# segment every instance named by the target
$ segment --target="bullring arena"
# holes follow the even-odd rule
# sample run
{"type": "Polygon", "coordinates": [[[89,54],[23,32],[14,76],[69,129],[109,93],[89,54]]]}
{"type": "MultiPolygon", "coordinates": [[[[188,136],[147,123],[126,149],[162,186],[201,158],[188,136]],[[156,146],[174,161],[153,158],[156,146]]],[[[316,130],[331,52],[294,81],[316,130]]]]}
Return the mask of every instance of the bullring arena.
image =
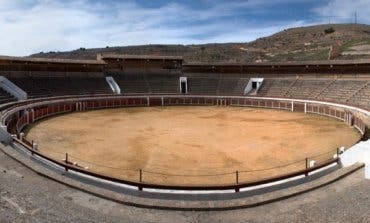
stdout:
{"type": "MultiPolygon", "coordinates": [[[[106,202],[115,207],[118,203],[126,208],[140,207],[144,210],[166,210],[162,216],[175,215],[169,210],[194,211],[212,211],[241,210],[274,209],[273,205],[286,204],[300,206],[299,202],[310,201],[311,196],[328,200],[315,206],[335,208],[331,199],[339,199],[337,191],[347,190],[346,196],[366,197],[368,193],[353,192],[354,188],[366,188],[369,183],[363,176],[363,172],[368,175],[367,157],[369,144],[368,140],[370,81],[367,72],[370,68],[370,61],[340,61],[279,64],[275,63],[243,64],[186,64],[178,57],[109,55],[98,55],[97,60],[73,60],[31,59],[8,57],[0,58],[1,82],[1,152],[12,158],[10,166],[22,163],[22,171],[29,171],[31,188],[42,186],[43,190],[31,190],[30,194],[58,190],[62,187],[70,188],[56,196],[65,198],[54,202],[76,202],[68,205],[90,206],[92,200],[102,205],[95,210],[107,210],[106,202]]],[[[26,213],[33,213],[35,209],[25,210],[6,195],[2,195],[4,201],[13,207],[26,213]]],[[[365,200],[359,201],[366,204],[356,209],[366,221],[369,215],[365,200]]],[[[12,176],[4,179],[7,190],[11,190],[12,176]]],[[[4,173],[14,171],[7,167],[4,173]]]]}
{"type": "Polygon", "coordinates": [[[62,160],[67,152],[70,161],[106,175],[135,181],[139,179],[139,170],[143,171],[142,181],[161,184],[188,185],[227,184],[234,181],[236,171],[240,171],[239,182],[255,181],[285,173],[293,172],[305,168],[305,159],[309,158],[318,162],[329,160],[336,153],[336,149],[342,146],[348,148],[355,144],[362,136],[353,128],[348,127],[345,123],[321,116],[264,109],[209,107],[151,107],[149,108],[130,108],[93,111],[60,116],[42,121],[30,129],[26,137],[38,142],[39,151],[49,155],[57,160],[62,160]]]}

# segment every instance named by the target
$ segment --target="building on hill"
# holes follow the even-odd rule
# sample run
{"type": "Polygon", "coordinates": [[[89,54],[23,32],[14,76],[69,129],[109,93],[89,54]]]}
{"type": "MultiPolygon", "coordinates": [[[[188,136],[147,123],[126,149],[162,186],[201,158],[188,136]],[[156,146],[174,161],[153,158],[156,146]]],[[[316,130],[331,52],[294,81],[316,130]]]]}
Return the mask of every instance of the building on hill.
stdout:
{"type": "Polygon", "coordinates": [[[106,54],[97,54],[97,61],[104,61],[106,64],[106,73],[122,74],[127,73],[131,74],[136,73],[157,73],[155,74],[177,73],[175,74],[181,73],[182,68],[183,58],[182,57],[168,56],[162,56],[140,55],[128,55],[106,54]]]}

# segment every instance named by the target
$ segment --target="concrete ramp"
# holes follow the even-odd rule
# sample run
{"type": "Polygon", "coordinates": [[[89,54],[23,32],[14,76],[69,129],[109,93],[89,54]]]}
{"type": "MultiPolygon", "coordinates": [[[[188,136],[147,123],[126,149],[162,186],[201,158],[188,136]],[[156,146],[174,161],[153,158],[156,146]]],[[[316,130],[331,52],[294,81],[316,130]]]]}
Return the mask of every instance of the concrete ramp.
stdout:
{"type": "Polygon", "coordinates": [[[109,76],[107,76],[106,79],[107,82],[113,92],[113,93],[117,94],[121,94],[121,90],[119,86],[116,81],[115,81],[113,77],[109,76]]]}
{"type": "Polygon", "coordinates": [[[0,128],[0,139],[1,143],[3,143],[7,145],[10,143],[11,143],[12,139],[10,133],[7,132],[7,127],[5,125],[1,125],[0,128]]]}
{"type": "Polygon", "coordinates": [[[358,162],[366,164],[365,165],[365,178],[370,179],[370,140],[369,140],[358,143],[344,152],[341,156],[341,161],[344,167],[347,167],[352,165],[358,162]]]}
{"type": "Polygon", "coordinates": [[[4,76],[0,76],[0,87],[13,96],[19,100],[26,100],[27,98],[27,93],[21,89],[21,88],[17,86],[12,82],[5,77],[4,76]]]}
{"type": "Polygon", "coordinates": [[[262,85],[264,80],[264,78],[250,78],[250,79],[244,90],[244,95],[256,95],[258,91],[262,85]]]}

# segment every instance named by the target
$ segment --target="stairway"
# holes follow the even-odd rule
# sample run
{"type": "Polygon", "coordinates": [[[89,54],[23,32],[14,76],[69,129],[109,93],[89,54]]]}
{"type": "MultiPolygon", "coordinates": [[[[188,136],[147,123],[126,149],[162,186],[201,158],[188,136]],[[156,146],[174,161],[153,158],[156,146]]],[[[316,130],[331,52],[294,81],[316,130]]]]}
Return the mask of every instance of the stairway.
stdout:
{"type": "Polygon", "coordinates": [[[345,101],[347,102],[352,98],[355,96],[370,84],[369,83],[368,81],[360,88],[347,98],[346,99],[345,101]]]}
{"type": "Polygon", "coordinates": [[[316,99],[327,89],[333,84],[334,84],[337,78],[334,79],[325,87],[317,94],[313,97],[316,99]]]}
{"type": "Polygon", "coordinates": [[[300,78],[298,75],[295,80],[291,83],[286,91],[287,92],[284,92],[283,96],[286,97],[288,96],[290,91],[295,84],[297,83],[300,78]]]}

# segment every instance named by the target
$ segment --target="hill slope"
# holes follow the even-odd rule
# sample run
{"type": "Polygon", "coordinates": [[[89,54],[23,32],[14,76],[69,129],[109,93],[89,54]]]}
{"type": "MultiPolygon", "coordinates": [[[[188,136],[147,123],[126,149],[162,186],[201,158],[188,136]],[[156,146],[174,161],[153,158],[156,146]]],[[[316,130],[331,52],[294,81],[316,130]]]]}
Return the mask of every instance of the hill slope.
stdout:
{"type": "Polygon", "coordinates": [[[186,62],[232,62],[291,61],[317,60],[338,59],[366,59],[370,58],[370,25],[341,24],[328,24],[323,25],[295,28],[288,29],[267,37],[261,38],[248,43],[230,43],[214,44],[192,45],[148,45],[87,49],[81,48],[73,51],[65,52],[51,52],[34,54],[30,57],[51,58],[92,59],[96,59],[96,54],[101,53],[133,54],[136,55],[160,55],[183,56],[186,62]]]}

